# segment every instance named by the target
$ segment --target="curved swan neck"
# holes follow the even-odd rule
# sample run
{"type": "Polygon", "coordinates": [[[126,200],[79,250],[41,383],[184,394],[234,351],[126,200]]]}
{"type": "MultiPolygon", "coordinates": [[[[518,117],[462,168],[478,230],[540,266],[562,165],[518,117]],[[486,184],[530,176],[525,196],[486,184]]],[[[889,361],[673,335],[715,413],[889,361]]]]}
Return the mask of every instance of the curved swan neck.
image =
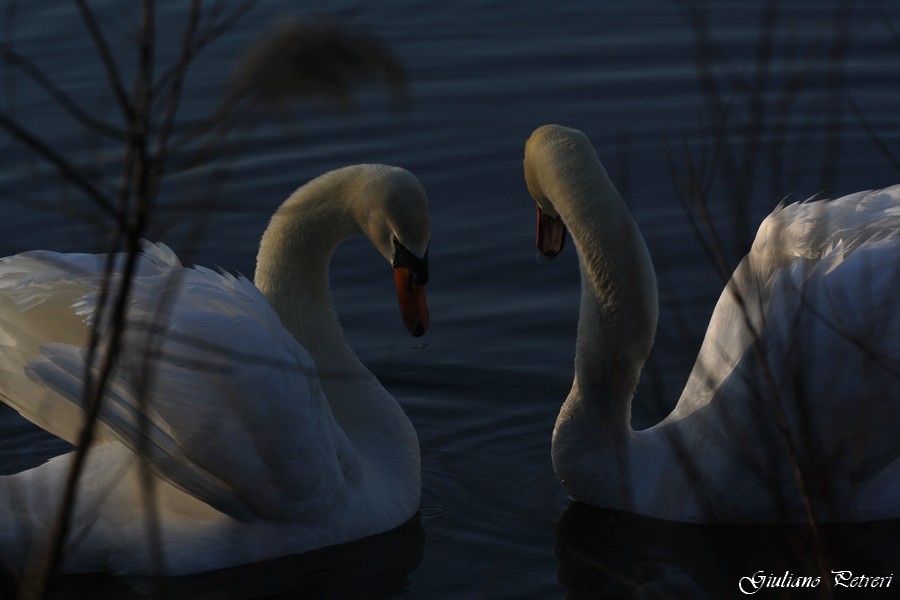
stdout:
{"type": "Polygon", "coordinates": [[[545,208],[548,203],[562,219],[571,234],[579,258],[582,280],[582,291],[575,363],[575,380],[567,404],[579,403],[579,410],[592,411],[611,433],[623,434],[630,431],[630,403],[639,378],[640,371],[653,343],[657,320],[657,292],[655,275],[646,245],[634,221],[586,137],[570,135],[571,130],[550,130],[543,136],[533,137],[526,149],[526,180],[536,201],[545,208]]]}
{"type": "Polygon", "coordinates": [[[582,285],[575,362],[575,390],[579,391],[585,401],[594,401],[601,413],[609,419],[608,425],[624,432],[630,431],[631,401],[644,363],[653,343],[657,319],[656,282],[645,244],[623,202],[603,171],[603,181],[589,187],[585,194],[565,208],[564,222],[573,224],[569,228],[579,257],[582,285]]]}
{"type": "Polygon", "coordinates": [[[326,174],[295,191],[274,214],[261,240],[254,280],[285,326],[312,355],[320,369],[327,369],[334,360],[345,363],[349,356],[357,362],[345,339],[333,307],[329,284],[328,269],[335,248],[346,238],[364,233],[354,216],[346,168],[326,174]]]}
{"type": "Polygon", "coordinates": [[[355,165],[326,173],[296,190],[274,214],[261,240],[254,282],[266,297],[284,325],[313,358],[322,390],[341,433],[336,437],[345,476],[356,481],[364,475],[371,480],[365,501],[367,506],[388,506],[402,514],[411,514],[418,504],[420,484],[420,464],[418,440],[415,430],[401,407],[357,357],[346,341],[332,303],[328,273],[329,264],[335,248],[348,237],[365,234],[384,255],[373,232],[378,233],[377,223],[384,218],[382,203],[391,199],[392,186],[401,187],[417,181],[408,172],[384,165],[355,165]]]}

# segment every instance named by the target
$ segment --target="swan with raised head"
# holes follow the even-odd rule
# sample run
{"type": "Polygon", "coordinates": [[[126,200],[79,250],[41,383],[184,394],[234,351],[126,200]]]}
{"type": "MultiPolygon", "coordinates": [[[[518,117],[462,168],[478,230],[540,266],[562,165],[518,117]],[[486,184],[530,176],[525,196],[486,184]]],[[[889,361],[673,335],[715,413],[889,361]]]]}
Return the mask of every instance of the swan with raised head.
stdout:
{"type": "MultiPolygon", "coordinates": [[[[183,574],[222,568],[333,545],[393,529],[415,515],[420,497],[420,456],[416,432],[398,403],[356,357],[346,342],[332,305],[328,281],[328,264],[335,247],[347,237],[364,233],[393,267],[403,320],[413,336],[423,335],[429,323],[425,294],[429,233],[427,195],[416,177],[404,169],[381,165],[356,165],[328,172],[296,190],[274,214],[260,244],[254,284],[243,278],[198,267],[186,269],[164,245],[144,244],[132,285],[123,349],[102,404],[95,443],[89,450],[61,568],[65,572],[107,571],[122,574],[183,574]],[[141,462],[154,474],[148,494],[141,462]]],[[[86,346],[99,301],[105,256],[34,251],[0,260],[0,398],[38,426],[74,444],[83,424],[82,391],[86,346]]],[[[72,455],[68,453],[27,471],[0,478],[0,549],[4,563],[24,572],[43,549],[57,513],[72,455]]]]}
{"type": "Polygon", "coordinates": [[[527,187],[538,208],[537,248],[549,258],[558,255],[570,231],[579,259],[582,283],[573,386],[558,415],[552,438],[552,462],[560,482],[575,501],[669,520],[695,522],[863,521],[900,517],[900,249],[900,186],[823,201],[780,206],[762,223],[749,254],[739,264],[716,305],[694,368],[674,409],[661,423],[637,432],[631,426],[631,403],[642,367],[654,341],[658,307],[656,279],[646,243],[587,137],[577,130],[547,124],[535,130],[525,145],[524,173],[527,187]]]}

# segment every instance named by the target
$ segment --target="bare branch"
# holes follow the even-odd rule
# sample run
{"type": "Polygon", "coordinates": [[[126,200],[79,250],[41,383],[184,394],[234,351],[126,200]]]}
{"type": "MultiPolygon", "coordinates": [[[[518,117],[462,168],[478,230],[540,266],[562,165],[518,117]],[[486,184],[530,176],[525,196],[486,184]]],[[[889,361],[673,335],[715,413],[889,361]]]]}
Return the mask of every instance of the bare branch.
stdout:
{"type": "MultiPolygon", "coordinates": [[[[198,22],[189,24],[188,30],[192,39],[189,47],[182,46],[182,54],[178,63],[166,70],[154,86],[157,91],[162,90],[178,77],[183,77],[183,72],[179,74],[180,65],[183,59],[189,63],[205,48],[226,32],[257,4],[259,0],[247,0],[237,7],[225,18],[206,29],[198,37],[195,32],[199,26],[199,9],[196,15],[198,22]]],[[[223,5],[219,4],[214,8],[215,12],[221,11],[223,5]]],[[[194,18],[194,7],[192,4],[192,14],[190,18],[194,18]]],[[[192,0],[195,5],[200,3],[192,0]]]]}
{"type": "MultiPolygon", "coordinates": [[[[128,300],[138,256],[138,241],[129,239],[129,246],[123,271],[116,293],[112,317],[114,326],[102,348],[97,337],[92,334],[92,345],[89,351],[89,361],[93,350],[100,352],[100,365],[96,379],[90,376],[92,362],[88,362],[85,371],[84,403],[85,423],[76,442],[72,464],[64,488],[61,513],[57,518],[40,578],[32,592],[35,598],[41,598],[62,557],[78,490],[77,485],[83,470],[88,450],[93,443],[96,423],[99,417],[104,391],[114,369],[124,333],[124,327],[128,300]]],[[[111,263],[106,270],[107,275],[112,272],[111,263]]],[[[109,263],[113,254],[108,255],[109,263]]]]}
{"type": "Polygon", "coordinates": [[[85,0],[75,0],[89,33],[95,44],[99,55],[106,71],[107,78],[121,109],[127,120],[131,120],[133,113],[133,108],[129,101],[124,87],[121,80],[118,67],[115,62],[114,56],[92,11],[85,0]]]}
{"type": "Polygon", "coordinates": [[[861,110],[853,97],[852,93],[848,93],[848,100],[851,108],[854,114],[869,136],[874,144],[879,150],[898,172],[900,172],[900,162],[884,141],[877,133],[861,110]]]}
{"type": "Polygon", "coordinates": [[[4,42],[0,42],[0,52],[7,63],[18,68],[41,88],[72,116],[90,130],[94,132],[119,141],[123,140],[126,135],[124,131],[93,117],[80,108],[74,100],[54,83],[44,72],[28,59],[17,52],[4,42]]]}
{"type": "Polygon", "coordinates": [[[832,36],[828,54],[829,69],[826,74],[826,87],[831,93],[826,105],[826,124],[822,166],[819,186],[820,190],[833,190],[842,145],[843,129],[843,100],[847,76],[847,58],[849,49],[851,25],[854,9],[854,0],[844,0],[837,3],[832,16],[832,36]]]}
{"type": "Polygon", "coordinates": [[[164,110],[165,111],[157,140],[155,155],[160,158],[166,155],[168,140],[174,125],[175,118],[179,104],[185,76],[190,65],[193,53],[194,42],[201,15],[201,0],[192,0],[189,17],[182,43],[180,55],[171,76],[172,81],[164,110]]]}
{"type": "Polygon", "coordinates": [[[900,33],[894,26],[888,15],[887,11],[885,7],[886,4],[882,4],[881,8],[883,21],[890,34],[896,44],[900,49],[900,33]]]}
{"type": "MultiPolygon", "coordinates": [[[[3,36],[8,42],[4,44],[11,48],[13,43],[17,10],[15,1],[7,1],[3,20],[4,24],[3,36]]],[[[15,98],[15,78],[13,70],[6,67],[3,71],[4,85],[6,90],[7,110],[12,114],[16,103],[15,98]]]]}
{"type": "Polygon", "coordinates": [[[33,134],[29,132],[22,127],[4,111],[0,110],[0,126],[26,146],[40,155],[50,164],[57,168],[63,177],[81,190],[102,209],[102,211],[118,221],[122,220],[122,214],[117,211],[109,197],[101,190],[84,176],[77,166],[73,165],[60,155],[56,151],[33,134]]]}
{"type": "Polygon", "coordinates": [[[229,30],[234,25],[260,1],[258,0],[245,0],[242,4],[237,7],[226,17],[203,32],[197,41],[196,47],[194,51],[194,56],[203,49],[229,30]]]}

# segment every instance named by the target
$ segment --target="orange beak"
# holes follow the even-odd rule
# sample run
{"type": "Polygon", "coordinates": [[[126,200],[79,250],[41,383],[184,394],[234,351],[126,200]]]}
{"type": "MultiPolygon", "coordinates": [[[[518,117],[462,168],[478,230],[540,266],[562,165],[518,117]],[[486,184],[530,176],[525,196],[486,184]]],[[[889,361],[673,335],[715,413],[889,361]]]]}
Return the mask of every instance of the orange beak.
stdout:
{"type": "Polygon", "coordinates": [[[543,212],[539,206],[537,209],[537,224],[536,245],[541,254],[548,259],[553,259],[561,252],[565,245],[566,229],[560,217],[552,217],[543,212]]]}
{"type": "Polygon", "coordinates": [[[394,267],[394,273],[400,310],[403,321],[410,334],[416,337],[420,337],[427,331],[429,324],[429,315],[424,286],[417,283],[415,269],[402,267],[394,267]]]}

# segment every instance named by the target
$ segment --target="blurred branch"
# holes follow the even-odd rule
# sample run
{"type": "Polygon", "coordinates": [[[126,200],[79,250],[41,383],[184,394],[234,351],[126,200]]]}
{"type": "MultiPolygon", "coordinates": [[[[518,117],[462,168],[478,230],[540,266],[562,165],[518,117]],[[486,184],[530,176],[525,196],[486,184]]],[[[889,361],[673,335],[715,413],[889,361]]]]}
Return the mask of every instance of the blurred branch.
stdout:
{"type": "Polygon", "coordinates": [[[708,207],[706,191],[702,182],[702,174],[698,172],[690,153],[686,148],[685,153],[685,168],[687,172],[686,177],[680,177],[671,156],[669,162],[670,173],[676,182],[677,197],[694,235],[710,262],[716,266],[716,272],[724,283],[728,281],[732,269],[728,261],[708,207]],[[703,224],[702,230],[697,221],[697,215],[703,224]]]}
{"type": "Polygon", "coordinates": [[[383,80],[395,105],[403,106],[408,98],[407,80],[402,64],[386,45],[376,37],[363,32],[351,32],[340,24],[326,21],[307,23],[282,21],[255,41],[239,59],[234,69],[232,91],[212,114],[203,120],[190,124],[173,139],[172,150],[176,151],[200,144],[199,148],[181,162],[181,169],[222,152],[223,135],[238,126],[237,115],[250,116],[256,113],[284,114],[288,108],[304,101],[323,100],[347,109],[354,109],[353,92],[357,86],[373,80],[383,80]]]}
{"type": "MultiPolygon", "coordinates": [[[[676,184],[677,197],[694,235],[710,262],[717,267],[717,272],[723,283],[728,281],[733,270],[722,242],[715,227],[708,201],[714,178],[719,169],[727,132],[727,126],[743,82],[742,77],[738,86],[727,102],[721,103],[722,111],[715,127],[710,133],[713,143],[708,161],[698,166],[686,143],[684,149],[684,158],[687,171],[687,177],[680,176],[670,151],[669,162],[670,175],[676,184]],[[698,213],[703,223],[703,230],[699,225],[696,218],[698,213]]],[[[702,148],[705,157],[708,143],[702,148]]]]}
{"type": "Polygon", "coordinates": [[[134,111],[129,101],[120,77],[118,68],[111,50],[108,45],[100,27],[95,18],[93,12],[87,4],[86,0],[75,0],[92,40],[93,40],[102,63],[106,71],[108,82],[119,104],[125,118],[130,121],[133,117],[134,111]]]}
{"type": "MultiPolygon", "coordinates": [[[[17,10],[16,0],[7,0],[3,17],[4,28],[2,34],[2,41],[5,47],[12,49],[15,31],[15,26],[17,10]]],[[[13,68],[8,67],[3,69],[2,75],[4,82],[5,93],[7,104],[7,110],[10,114],[14,112],[16,80],[13,68]]]]}
{"type": "MultiPolygon", "coordinates": [[[[155,0],[142,0],[134,59],[135,79],[130,96],[126,92],[113,53],[87,0],[74,0],[106,73],[106,79],[124,118],[121,130],[89,115],[41,69],[2,40],[0,57],[5,64],[23,73],[54,100],[58,107],[91,132],[123,142],[120,177],[114,194],[91,180],[88,170],[62,155],[51,144],[28,130],[9,113],[0,111],[0,128],[36,154],[93,201],[101,213],[113,218],[95,316],[86,347],[82,400],[85,416],[63,493],[62,506],[39,566],[40,574],[20,590],[23,597],[43,598],[70,542],[71,517],[87,452],[93,442],[107,384],[118,366],[126,329],[140,325],[128,322],[129,299],[142,244],[155,210],[163,174],[168,171],[208,165],[243,148],[232,136],[241,124],[256,125],[254,110],[284,110],[303,100],[319,99],[352,108],[354,87],[368,80],[384,80],[393,99],[405,101],[407,91],[404,71],[398,60],[378,38],[361,32],[349,32],[336,23],[280,26],[257,41],[238,62],[233,88],[209,118],[187,126],[177,120],[187,73],[199,53],[236,24],[259,0],[246,0],[230,11],[223,2],[214,2],[204,16],[202,0],[191,0],[177,60],[155,80],[157,34],[155,0]]],[[[159,331],[147,338],[143,351],[148,361],[139,375],[138,404],[143,417],[148,413],[147,394],[153,385],[152,358],[159,353],[159,336],[172,333],[166,330],[165,297],[161,297],[157,314],[159,331]]],[[[153,494],[154,481],[148,469],[141,472],[142,490],[148,506],[149,539],[154,568],[163,573],[164,559],[153,494]]],[[[192,232],[198,239],[203,218],[192,221],[192,232]]],[[[0,190],[22,202],[27,200],[16,191],[0,190]]]]}
{"type": "Polygon", "coordinates": [[[897,31],[889,17],[883,3],[881,7],[883,21],[887,29],[894,41],[900,50],[900,32],[897,31]]]}
{"type": "MultiPolygon", "coordinates": [[[[202,0],[192,0],[191,13],[182,46],[181,56],[176,64],[166,70],[154,86],[158,94],[175,80],[179,78],[183,78],[189,65],[203,49],[209,45],[233,26],[248,12],[257,4],[259,0],[246,0],[232,11],[227,17],[209,27],[197,36],[197,32],[200,22],[200,5],[202,0]]],[[[223,8],[223,4],[219,3],[216,7],[219,13],[223,8]]]]}
{"type": "Polygon", "coordinates": [[[79,188],[100,207],[103,212],[121,221],[122,216],[115,209],[113,203],[105,193],[90,181],[80,172],[78,167],[69,162],[46,143],[33,134],[24,129],[18,122],[0,109],[0,128],[4,129],[21,143],[37,153],[46,161],[57,169],[64,178],[79,188]]]}
{"type": "MultiPolygon", "coordinates": [[[[713,58],[721,55],[716,49],[709,26],[707,5],[699,0],[677,0],[693,34],[695,69],[706,106],[706,111],[714,122],[723,123],[727,112],[724,97],[713,58]]],[[[739,256],[746,251],[745,232],[747,222],[748,202],[752,192],[752,183],[745,180],[753,165],[748,158],[749,154],[745,151],[743,165],[739,160],[737,151],[732,148],[727,131],[722,131],[720,142],[720,166],[727,192],[732,201],[734,215],[733,226],[735,254],[739,256]]],[[[766,82],[764,75],[769,54],[764,49],[766,32],[761,32],[757,50],[754,83],[766,82]]],[[[754,123],[753,115],[759,119],[760,113],[751,113],[751,121],[739,128],[744,132],[744,150],[757,144],[759,123],[754,123]]],[[[733,94],[744,87],[745,76],[742,72],[732,89],[733,94]]],[[[747,94],[752,107],[755,98],[761,97],[751,89],[747,94]]],[[[766,22],[766,16],[774,9],[770,8],[763,11],[762,21],[766,22]]]]}
{"type": "MultiPolygon", "coordinates": [[[[180,100],[185,76],[190,65],[196,32],[200,21],[202,0],[192,0],[189,16],[183,39],[179,58],[171,73],[171,83],[162,121],[162,125],[158,134],[155,154],[160,157],[166,155],[168,142],[175,120],[180,100]]],[[[156,90],[162,89],[157,85],[156,90]]]]}
{"type": "Polygon", "coordinates": [[[877,133],[861,110],[853,97],[852,93],[848,93],[848,100],[851,108],[854,114],[869,136],[872,141],[885,158],[890,162],[896,171],[900,172],[900,162],[884,141],[877,133]]]}
{"type": "Polygon", "coordinates": [[[834,190],[842,144],[844,107],[843,102],[847,86],[846,81],[846,66],[855,0],[840,0],[832,13],[832,30],[831,43],[828,50],[828,68],[825,85],[831,93],[827,103],[825,137],[822,168],[820,174],[819,190],[834,190]]]}
{"type": "Polygon", "coordinates": [[[401,106],[407,101],[407,85],[404,71],[399,61],[385,44],[376,37],[360,31],[349,31],[339,23],[324,21],[309,23],[282,21],[250,48],[239,61],[234,71],[235,95],[246,98],[254,105],[279,112],[291,103],[303,100],[323,99],[347,108],[353,108],[353,90],[357,85],[373,79],[383,79],[395,104],[401,106]]]}
{"type": "MultiPolygon", "coordinates": [[[[827,11],[827,38],[813,40],[795,65],[775,56],[778,12],[775,2],[762,3],[759,32],[751,76],[747,78],[735,124],[731,124],[721,90],[728,89],[722,80],[729,75],[726,65],[716,64],[706,5],[700,0],[677,0],[694,35],[696,69],[705,104],[703,118],[717,125],[706,129],[702,147],[694,151],[685,143],[683,165],[679,173],[671,156],[669,164],[679,199],[701,248],[726,278],[731,275],[708,203],[712,177],[720,178],[731,202],[729,207],[744,214],[759,167],[759,155],[767,153],[772,190],[783,190],[785,169],[784,148],[800,94],[812,89],[823,126],[800,130],[795,141],[800,161],[811,160],[814,149],[822,167],[815,172],[824,188],[832,188],[839,169],[844,138],[846,97],[855,116],[878,149],[898,171],[900,162],[864,115],[849,90],[847,68],[855,6],[854,0],[839,0],[827,11]],[[704,161],[711,146],[713,146],[711,165],[704,161]],[[780,82],[780,89],[773,89],[772,81],[780,82]]],[[[752,342],[747,353],[757,361],[760,373],[746,385],[758,391],[762,418],[773,417],[784,449],[784,460],[797,486],[797,498],[802,504],[819,572],[827,573],[822,543],[810,498],[828,498],[827,491],[817,489],[828,478],[816,470],[821,467],[808,459],[818,450],[807,429],[798,428],[799,436],[793,436],[788,417],[792,415],[802,424],[813,423],[816,405],[801,374],[805,361],[795,339],[783,359],[796,365],[786,388],[778,389],[771,367],[779,365],[766,352],[764,333],[754,323],[749,310],[755,300],[753,286],[741,293],[730,279],[728,288],[741,312],[752,342]]],[[[851,343],[872,362],[896,378],[899,369],[863,339],[833,322],[824,322],[825,326],[851,343]]],[[[801,308],[791,321],[790,315],[782,315],[782,328],[795,334],[801,330],[800,314],[809,313],[818,320],[827,318],[807,304],[803,288],[798,290],[801,308]]],[[[885,15],[885,24],[900,46],[900,37],[885,15]]],[[[773,497],[786,494],[784,489],[772,488],[773,497]]],[[[752,230],[737,228],[734,235],[752,230]]],[[[677,453],[680,441],[672,440],[677,453]]],[[[744,79],[743,73],[738,75],[739,85],[744,79]]]]}
{"type": "MultiPolygon", "coordinates": [[[[238,6],[228,15],[204,31],[198,38],[194,55],[212,43],[231,28],[257,4],[259,0],[246,0],[238,6]]],[[[224,8],[224,2],[220,6],[220,13],[224,8]]]]}
{"type": "Polygon", "coordinates": [[[74,100],[63,91],[41,70],[33,63],[0,40],[0,53],[8,64],[18,68],[41,88],[74,118],[90,130],[94,132],[119,141],[124,140],[125,132],[103,121],[94,118],[80,108],[74,100]]]}

